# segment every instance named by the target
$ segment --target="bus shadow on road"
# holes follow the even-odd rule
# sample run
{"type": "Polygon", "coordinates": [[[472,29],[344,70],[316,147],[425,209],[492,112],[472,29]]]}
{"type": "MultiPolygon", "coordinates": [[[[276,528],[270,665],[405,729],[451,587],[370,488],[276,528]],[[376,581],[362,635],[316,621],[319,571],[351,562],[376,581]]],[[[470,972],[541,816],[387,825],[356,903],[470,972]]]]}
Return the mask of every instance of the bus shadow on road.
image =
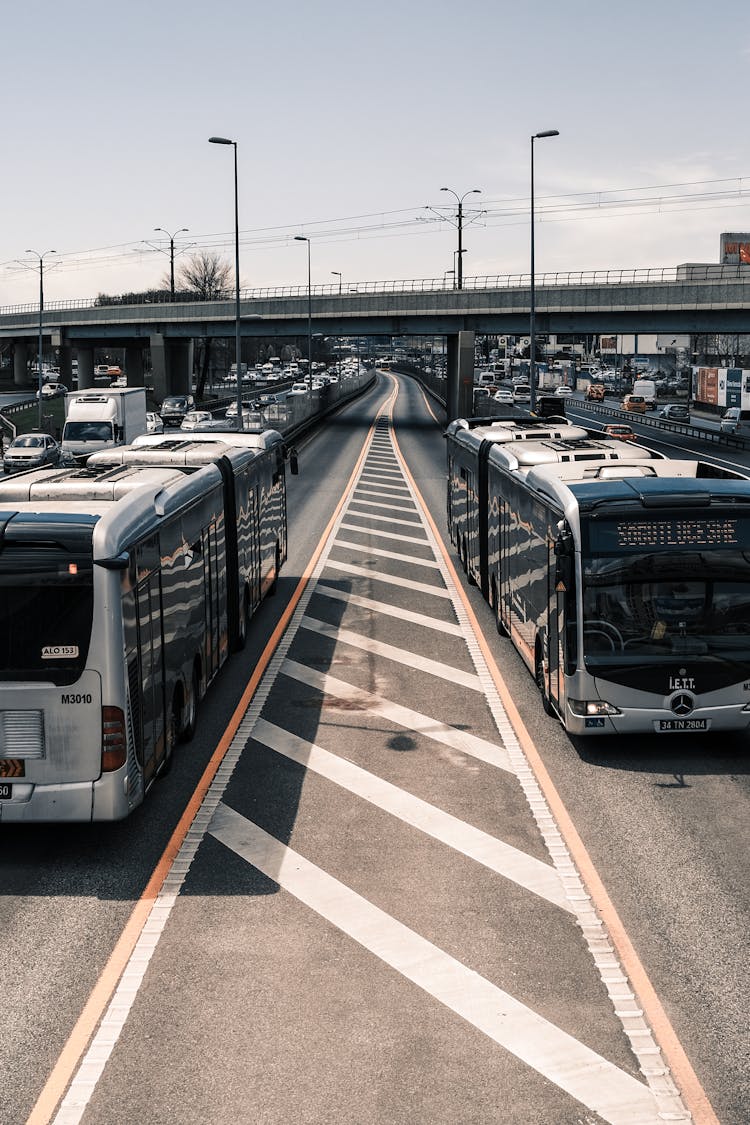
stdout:
{"type": "Polygon", "coordinates": [[[677,789],[692,788],[691,779],[748,774],[750,770],[750,747],[747,734],[740,732],[725,732],[710,739],[705,736],[682,737],[666,742],[663,735],[639,735],[636,742],[615,736],[593,740],[568,736],[581,761],[603,769],[639,774],[653,774],[655,787],[677,789]]]}

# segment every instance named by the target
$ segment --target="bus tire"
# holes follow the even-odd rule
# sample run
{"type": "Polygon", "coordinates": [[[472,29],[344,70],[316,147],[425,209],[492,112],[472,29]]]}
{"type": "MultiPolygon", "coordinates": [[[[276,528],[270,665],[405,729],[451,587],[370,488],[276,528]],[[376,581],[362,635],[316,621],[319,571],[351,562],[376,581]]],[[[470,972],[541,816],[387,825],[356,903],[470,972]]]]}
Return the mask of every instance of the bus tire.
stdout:
{"type": "Polygon", "coordinates": [[[280,569],[280,548],[278,542],[276,544],[274,568],[274,577],[267,594],[272,597],[277,592],[278,580],[280,569]]]}
{"type": "Polygon", "coordinates": [[[496,628],[499,635],[504,637],[508,637],[508,632],[502,620],[501,613],[501,605],[494,576],[493,575],[491,586],[491,605],[494,612],[496,628]]]}
{"type": "Polygon", "coordinates": [[[552,709],[549,697],[547,692],[544,668],[544,664],[540,647],[537,648],[535,663],[535,678],[540,694],[544,712],[548,715],[552,715],[552,709]]]}
{"type": "Polygon", "coordinates": [[[180,733],[180,742],[189,743],[195,735],[197,724],[197,714],[199,687],[199,679],[197,667],[194,665],[192,674],[191,687],[183,712],[182,720],[183,724],[180,733]]]}
{"type": "Polygon", "coordinates": [[[158,768],[157,773],[158,778],[164,778],[170,773],[172,766],[174,749],[177,739],[177,728],[176,723],[178,717],[175,712],[176,698],[176,693],[172,701],[172,705],[169,710],[166,723],[165,732],[165,754],[158,768]]]}
{"type": "Polygon", "coordinates": [[[249,601],[247,588],[245,586],[240,599],[238,629],[234,649],[238,652],[242,651],[246,646],[248,634],[249,622],[249,601]]]}

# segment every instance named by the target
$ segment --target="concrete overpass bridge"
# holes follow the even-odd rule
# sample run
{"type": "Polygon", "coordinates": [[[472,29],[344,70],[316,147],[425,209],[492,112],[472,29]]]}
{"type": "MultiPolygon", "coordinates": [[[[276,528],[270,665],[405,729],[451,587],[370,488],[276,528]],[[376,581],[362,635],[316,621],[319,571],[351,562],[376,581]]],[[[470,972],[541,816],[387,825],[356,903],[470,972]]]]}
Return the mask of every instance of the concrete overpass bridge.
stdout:
{"type": "MultiPolygon", "coordinates": [[[[535,280],[536,334],[551,333],[750,333],[750,267],[708,265],[642,270],[537,274],[535,280]]],[[[313,332],[326,335],[413,336],[444,335],[448,340],[448,373],[454,396],[472,378],[474,334],[527,334],[530,314],[530,276],[467,277],[461,290],[449,288],[440,280],[358,283],[340,291],[337,285],[312,286],[310,293],[313,332]]],[[[235,300],[228,300],[122,303],[117,298],[45,303],[42,328],[45,339],[60,350],[62,379],[68,380],[72,350],[78,352],[79,386],[92,385],[94,347],[124,347],[129,380],[135,384],[142,379],[144,349],[150,349],[157,393],[187,390],[192,368],[191,343],[198,338],[235,336],[235,300]]],[[[308,327],[308,290],[307,286],[242,291],[240,308],[242,338],[306,338],[308,327]]],[[[0,307],[0,338],[14,341],[14,377],[19,386],[26,380],[27,358],[39,333],[39,305],[0,307]]]]}

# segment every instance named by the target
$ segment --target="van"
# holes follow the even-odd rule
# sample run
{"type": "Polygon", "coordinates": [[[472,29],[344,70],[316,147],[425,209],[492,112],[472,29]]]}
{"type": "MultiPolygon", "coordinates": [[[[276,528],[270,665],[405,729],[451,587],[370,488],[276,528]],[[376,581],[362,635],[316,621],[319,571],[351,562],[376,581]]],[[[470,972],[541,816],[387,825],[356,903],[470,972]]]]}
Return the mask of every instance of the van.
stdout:
{"type": "Polygon", "coordinates": [[[739,407],[732,407],[725,411],[720,420],[720,430],[724,433],[734,433],[738,432],[741,426],[741,412],[739,407]]]}
{"type": "Polygon", "coordinates": [[[522,402],[531,402],[531,387],[527,384],[517,384],[513,390],[513,399],[515,403],[522,402]]]}
{"type": "Polygon", "coordinates": [[[625,411],[644,413],[646,412],[647,406],[645,398],[641,395],[627,394],[622,401],[621,405],[621,409],[625,411]]]}

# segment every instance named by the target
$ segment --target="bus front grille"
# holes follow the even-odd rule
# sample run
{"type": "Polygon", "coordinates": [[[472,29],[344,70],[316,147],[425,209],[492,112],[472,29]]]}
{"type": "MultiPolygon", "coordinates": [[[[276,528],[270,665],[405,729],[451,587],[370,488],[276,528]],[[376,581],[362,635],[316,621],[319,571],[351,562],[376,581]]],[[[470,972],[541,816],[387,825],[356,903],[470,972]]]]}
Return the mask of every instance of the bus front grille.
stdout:
{"type": "Polygon", "coordinates": [[[43,711],[37,710],[0,710],[0,758],[45,758],[44,721],[43,711]]]}

